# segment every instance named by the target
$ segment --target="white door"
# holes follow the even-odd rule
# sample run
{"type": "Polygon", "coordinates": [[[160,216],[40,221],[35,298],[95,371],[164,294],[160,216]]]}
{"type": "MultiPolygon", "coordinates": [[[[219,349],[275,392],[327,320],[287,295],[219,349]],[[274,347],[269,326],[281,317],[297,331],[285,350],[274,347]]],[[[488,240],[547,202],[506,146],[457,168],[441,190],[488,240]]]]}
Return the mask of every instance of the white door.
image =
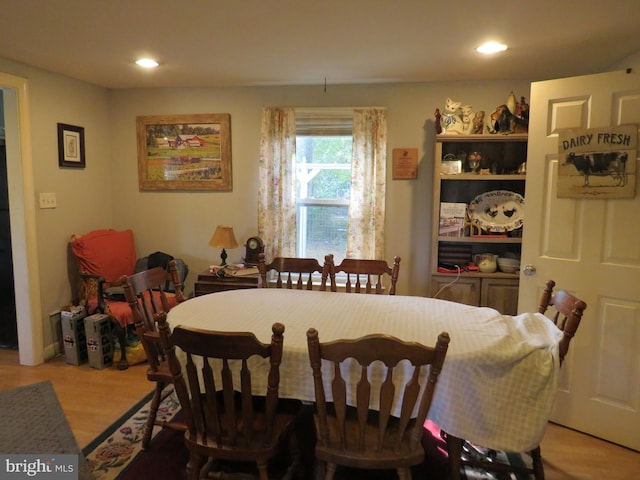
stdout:
{"type": "Polygon", "coordinates": [[[547,278],[555,280],[558,288],[569,290],[589,305],[562,368],[562,379],[552,417],[554,422],[640,451],[640,188],[636,179],[636,198],[619,200],[557,198],[558,148],[558,131],[567,128],[595,128],[640,123],[640,74],[617,72],[533,83],[531,91],[525,217],[519,302],[519,311],[534,311],[547,278]],[[527,265],[535,266],[536,273],[528,277],[525,272],[527,265]]]}

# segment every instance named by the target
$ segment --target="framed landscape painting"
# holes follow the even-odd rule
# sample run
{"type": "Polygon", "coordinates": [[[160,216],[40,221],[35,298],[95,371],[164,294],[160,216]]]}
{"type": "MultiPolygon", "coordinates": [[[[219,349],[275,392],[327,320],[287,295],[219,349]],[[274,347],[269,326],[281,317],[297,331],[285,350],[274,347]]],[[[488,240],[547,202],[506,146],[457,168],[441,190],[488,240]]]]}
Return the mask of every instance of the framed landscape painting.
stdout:
{"type": "Polygon", "coordinates": [[[140,190],[157,190],[228,191],[232,190],[230,127],[230,114],[193,114],[182,115],[138,116],[137,121],[138,169],[140,190]]]}

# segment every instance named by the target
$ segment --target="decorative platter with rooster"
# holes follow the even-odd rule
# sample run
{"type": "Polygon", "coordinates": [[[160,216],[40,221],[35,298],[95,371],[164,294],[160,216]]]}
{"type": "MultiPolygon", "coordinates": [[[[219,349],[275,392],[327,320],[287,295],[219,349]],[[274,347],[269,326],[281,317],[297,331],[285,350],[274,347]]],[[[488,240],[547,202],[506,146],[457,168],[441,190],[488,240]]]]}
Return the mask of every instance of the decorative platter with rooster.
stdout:
{"type": "Polygon", "coordinates": [[[475,223],[483,230],[490,232],[505,232],[514,230],[522,227],[524,219],[524,199],[519,193],[503,190],[494,190],[479,195],[471,202],[469,207],[471,220],[475,223]]]}

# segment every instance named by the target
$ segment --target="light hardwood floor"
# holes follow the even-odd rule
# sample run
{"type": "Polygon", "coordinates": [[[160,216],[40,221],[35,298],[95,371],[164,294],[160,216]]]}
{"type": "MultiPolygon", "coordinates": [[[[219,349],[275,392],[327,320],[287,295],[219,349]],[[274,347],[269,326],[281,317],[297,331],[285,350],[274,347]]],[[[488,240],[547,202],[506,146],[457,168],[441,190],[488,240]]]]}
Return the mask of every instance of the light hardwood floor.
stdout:
{"type": "MultiPolygon", "coordinates": [[[[40,366],[32,367],[20,366],[17,351],[0,349],[0,390],[47,380],[51,381],[71,427],[81,448],[88,444],[143,397],[153,389],[153,384],[146,380],[146,364],[131,366],[128,370],[120,371],[114,367],[101,370],[93,369],[86,364],[77,366],[67,364],[63,356],[57,357],[40,366]]],[[[550,423],[541,446],[547,480],[630,480],[638,477],[640,470],[640,453],[632,451],[554,424],[550,423]]]]}

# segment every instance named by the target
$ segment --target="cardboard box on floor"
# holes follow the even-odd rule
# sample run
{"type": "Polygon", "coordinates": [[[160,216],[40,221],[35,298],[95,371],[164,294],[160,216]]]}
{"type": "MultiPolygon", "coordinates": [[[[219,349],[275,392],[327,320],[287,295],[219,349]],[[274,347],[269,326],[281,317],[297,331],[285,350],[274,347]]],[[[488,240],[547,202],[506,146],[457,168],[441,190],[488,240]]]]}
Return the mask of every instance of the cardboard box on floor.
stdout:
{"type": "Polygon", "coordinates": [[[95,314],[85,318],[85,330],[89,364],[92,368],[103,369],[112,365],[114,352],[112,336],[112,320],[107,314],[95,314]]]}
{"type": "Polygon", "coordinates": [[[61,310],[60,314],[63,340],[65,357],[67,363],[75,365],[80,365],[86,362],[88,358],[84,319],[87,315],[85,307],[71,307],[67,310],[61,310]]]}

